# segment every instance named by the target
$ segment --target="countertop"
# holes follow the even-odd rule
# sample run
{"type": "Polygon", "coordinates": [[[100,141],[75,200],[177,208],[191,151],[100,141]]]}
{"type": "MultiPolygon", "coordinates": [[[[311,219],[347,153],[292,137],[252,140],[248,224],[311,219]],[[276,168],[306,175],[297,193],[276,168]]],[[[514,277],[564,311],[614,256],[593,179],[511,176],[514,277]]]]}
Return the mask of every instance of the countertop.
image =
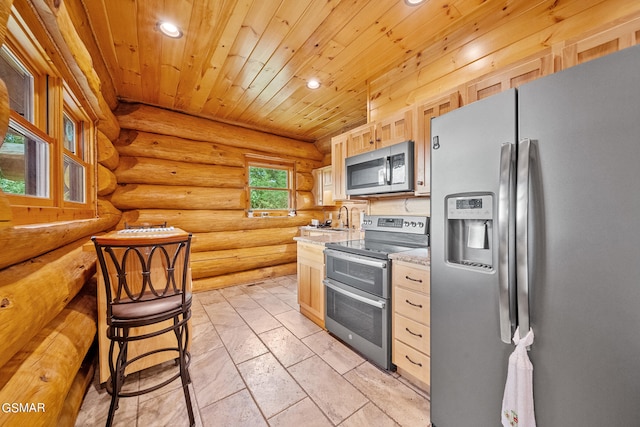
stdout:
{"type": "Polygon", "coordinates": [[[430,267],[430,252],[429,248],[419,248],[408,251],[390,254],[389,257],[390,259],[423,265],[430,267]]]}
{"type": "MultiPolygon", "coordinates": [[[[353,230],[337,231],[330,231],[326,229],[311,227],[299,227],[302,229],[306,229],[320,232],[325,231],[322,235],[310,236],[300,236],[294,237],[295,241],[310,243],[324,246],[327,243],[361,239],[362,235],[360,231],[353,230]]],[[[389,259],[430,266],[430,253],[429,248],[419,248],[408,251],[395,253],[389,255],[389,259]]]]}
{"type": "MultiPolygon", "coordinates": [[[[339,231],[328,231],[324,230],[326,231],[322,235],[310,236],[297,236],[293,238],[296,241],[309,243],[316,244],[324,246],[326,242],[327,243],[332,242],[337,242],[351,240],[356,240],[361,239],[361,235],[360,231],[351,230],[339,231]]],[[[318,229],[311,227],[308,228],[317,231],[323,231],[323,229],[319,228],[318,229]]]]}

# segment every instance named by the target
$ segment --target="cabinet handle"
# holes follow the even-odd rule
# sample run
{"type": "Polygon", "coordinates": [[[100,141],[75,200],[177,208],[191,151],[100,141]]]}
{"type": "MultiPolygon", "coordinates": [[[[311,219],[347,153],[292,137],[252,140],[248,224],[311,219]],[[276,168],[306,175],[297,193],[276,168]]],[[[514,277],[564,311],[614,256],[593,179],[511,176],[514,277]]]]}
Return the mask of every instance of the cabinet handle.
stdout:
{"type": "Polygon", "coordinates": [[[369,142],[371,146],[372,145],[374,144],[374,140],[372,139],[371,138],[369,142]]]}
{"type": "Polygon", "coordinates": [[[421,367],[423,366],[422,363],[418,363],[413,361],[413,360],[410,359],[408,355],[405,355],[405,358],[410,362],[413,364],[418,366],[421,367]]]}
{"type": "Polygon", "coordinates": [[[420,180],[418,180],[417,183],[417,185],[424,185],[424,181],[420,180]]]}
{"type": "Polygon", "coordinates": [[[404,277],[408,280],[420,283],[422,283],[422,279],[415,279],[407,275],[404,277]]]}
{"type": "Polygon", "coordinates": [[[407,327],[404,329],[411,334],[420,338],[424,337],[421,335],[423,334],[418,334],[413,332],[407,327]]]}
{"type": "Polygon", "coordinates": [[[418,308],[422,308],[423,307],[422,304],[417,304],[413,303],[407,299],[404,301],[410,305],[418,308]]]}

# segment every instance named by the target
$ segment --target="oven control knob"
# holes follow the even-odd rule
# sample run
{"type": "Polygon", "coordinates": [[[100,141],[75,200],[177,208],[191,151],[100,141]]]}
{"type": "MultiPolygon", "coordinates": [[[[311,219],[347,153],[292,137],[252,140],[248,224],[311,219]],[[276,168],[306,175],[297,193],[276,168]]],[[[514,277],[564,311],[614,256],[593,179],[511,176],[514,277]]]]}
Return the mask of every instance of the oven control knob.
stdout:
{"type": "Polygon", "coordinates": [[[404,227],[409,227],[409,225],[410,225],[408,221],[405,221],[404,223],[404,227]]]}
{"type": "Polygon", "coordinates": [[[424,223],[422,222],[418,222],[418,227],[420,228],[424,228],[424,223]]]}
{"type": "Polygon", "coordinates": [[[411,224],[412,227],[416,227],[417,224],[415,224],[417,223],[412,221],[411,224]]]}

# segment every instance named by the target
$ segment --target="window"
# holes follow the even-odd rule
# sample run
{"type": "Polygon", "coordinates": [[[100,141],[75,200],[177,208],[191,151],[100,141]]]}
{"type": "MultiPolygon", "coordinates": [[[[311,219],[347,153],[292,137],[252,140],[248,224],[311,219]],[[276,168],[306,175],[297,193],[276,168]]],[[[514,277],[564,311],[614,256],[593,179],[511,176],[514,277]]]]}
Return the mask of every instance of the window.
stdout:
{"type": "Polygon", "coordinates": [[[49,164],[50,154],[48,138],[32,126],[20,125],[15,119],[11,118],[4,142],[0,148],[0,187],[5,193],[43,198],[48,198],[50,194],[49,181],[49,164]]]}
{"type": "Polygon", "coordinates": [[[95,180],[93,164],[92,136],[95,127],[79,99],[61,77],[46,52],[54,51],[49,44],[49,49],[43,48],[25,22],[12,7],[5,44],[0,49],[0,77],[6,84],[9,97],[10,117],[8,130],[3,141],[0,141],[0,188],[11,205],[14,225],[64,220],[90,218],[95,216],[94,196],[91,192],[95,180]]]}
{"type": "Polygon", "coordinates": [[[0,77],[5,83],[8,89],[9,95],[10,108],[31,123],[33,119],[33,101],[34,97],[33,76],[31,72],[16,58],[6,46],[2,46],[0,50],[0,77]]]}
{"type": "Polygon", "coordinates": [[[253,211],[281,211],[285,212],[294,209],[293,184],[293,177],[294,167],[292,163],[281,162],[276,160],[256,159],[249,159],[247,164],[248,174],[248,201],[249,209],[253,211]]]}
{"type": "MultiPolygon", "coordinates": [[[[63,112],[63,144],[64,148],[63,161],[63,195],[65,201],[70,202],[84,203],[86,198],[86,171],[89,165],[85,160],[84,151],[84,123],[74,117],[70,111],[63,112]]],[[[69,105],[71,101],[65,101],[65,107],[69,105]]]]}

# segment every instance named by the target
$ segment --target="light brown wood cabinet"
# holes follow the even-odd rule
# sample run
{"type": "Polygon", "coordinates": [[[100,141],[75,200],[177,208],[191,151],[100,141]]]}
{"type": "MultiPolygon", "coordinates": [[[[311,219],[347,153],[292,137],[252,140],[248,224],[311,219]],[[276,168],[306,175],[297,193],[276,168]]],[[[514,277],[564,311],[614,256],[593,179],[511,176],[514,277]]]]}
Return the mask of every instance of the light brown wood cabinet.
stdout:
{"type": "Polygon", "coordinates": [[[415,146],[415,195],[430,195],[430,152],[431,140],[430,131],[431,119],[446,113],[459,107],[460,105],[460,95],[458,91],[454,91],[446,96],[426,101],[416,107],[417,127],[415,146]]]}
{"type": "Polygon", "coordinates": [[[352,156],[412,139],[413,135],[412,129],[413,125],[412,116],[413,110],[405,110],[375,122],[363,125],[348,132],[347,149],[347,158],[352,156]]]}
{"type": "Polygon", "coordinates": [[[467,103],[474,102],[488,97],[495,94],[514,88],[543,76],[554,73],[554,63],[553,56],[550,52],[545,54],[526,59],[514,64],[508,68],[489,74],[471,82],[467,86],[467,103]]]}
{"type": "Polygon", "coordinates": [[[322,168],[315,169],[311,172],[314,178],[314,186],[313,190],[314,198],[314,202],[316,206],[334,206],[335,204],[333,197],[333,187],[332,166],[326,166],[322,168]]]}
{"type": "Polygon", "coordinates": [[[429,268],[424,265],[410,263],[394,259],[392,278],[392,298],[393,304],[392,327],[392,361],[397,367],[399,373],[421,388],[428,391],[430,386],[430,283],[429,268]]]}
{"type": "Polygon", "coordinates": [[[324,245],[317,244],[298,241],[297,246],[297,268],[298,290],[298,302],[300,306],[300,312],[322,328],[324,328],[325,308],[325,290],[323,282],[325,274],[324,249],[324,245]]]}
{"type": "Polygon", "coordinates": [[[333,189],[333,200],[338,201],[347,200],[346,189],[346,177],[345,164],[347,145],[347,140],[350,138],[348,132],[340,135],[333,137],[331,141],[331,156],[332,161],[331,170],[333,189]]]}

